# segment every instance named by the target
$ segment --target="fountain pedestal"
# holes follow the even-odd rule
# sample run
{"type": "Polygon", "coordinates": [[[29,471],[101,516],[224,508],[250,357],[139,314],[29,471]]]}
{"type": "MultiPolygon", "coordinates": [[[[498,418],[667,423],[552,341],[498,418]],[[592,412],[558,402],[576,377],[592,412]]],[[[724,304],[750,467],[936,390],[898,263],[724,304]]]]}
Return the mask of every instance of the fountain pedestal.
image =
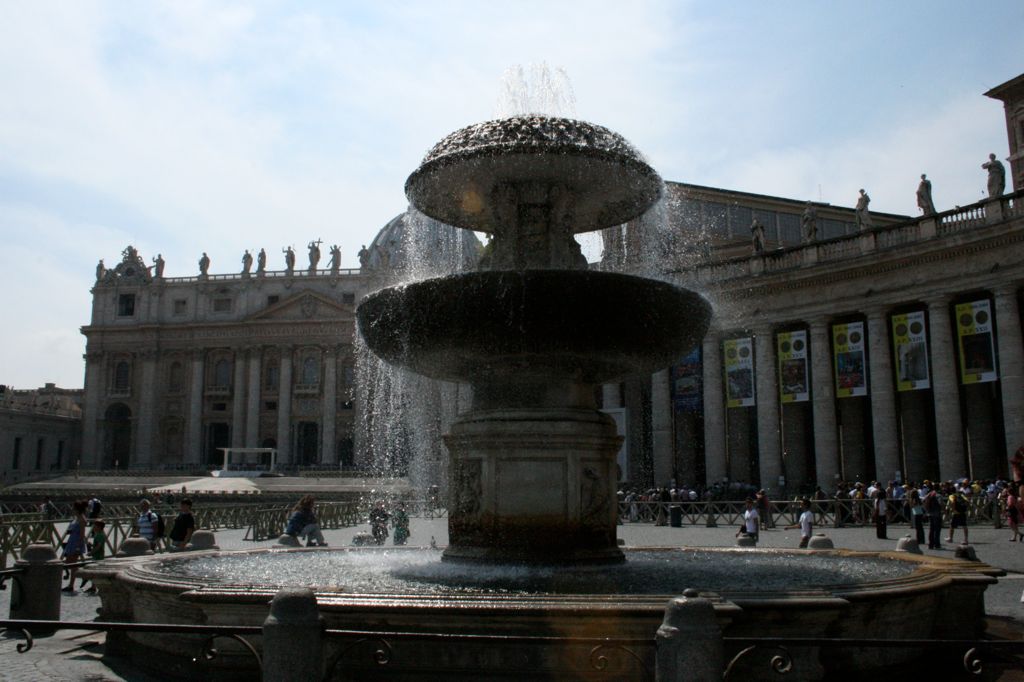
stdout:
{"type": "Polygon", "coordinates": [[[615,485],[618,478],[615,457],[622,441],[611,418],[595,410],[566,408],[554,409],[508,409],[475,410],[457,419],[445,439],[450,455],[449,547],[444,552],[444,560],[554,564],[570,564],[624,561],[616,539],[615,485]]]}

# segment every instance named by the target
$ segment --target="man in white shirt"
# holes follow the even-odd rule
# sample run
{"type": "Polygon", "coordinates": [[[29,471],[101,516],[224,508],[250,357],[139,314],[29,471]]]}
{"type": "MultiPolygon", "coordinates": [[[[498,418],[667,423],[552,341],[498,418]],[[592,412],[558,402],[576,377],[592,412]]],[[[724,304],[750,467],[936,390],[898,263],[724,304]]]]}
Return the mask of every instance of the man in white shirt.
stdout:
{"type": "Polygon", "coordinates": [[[150,503],[148,499],[143,499],[140,503],[140,514],[136,522],[138,530],[140,536],[146,539],[150,542],[151,548],[154,548],[155,542],[158,519],[158,515],[150,510],[150,503]]]}
{"type": "Polygon", "coordinates": [[[737,538],[742,532],[754,538],[755,545],[759,538],[759,515],[754,503],[753,497],[746,497],[746,509],[744,513],[744,527],[737,534],[737,538]]]}
{"type": "Polygon", "coordinates": [[[813,531],[813,522],[814,516],[811,507],[810,499],[805,497],[801,502],[802,511],[797,524],[786,526],[786,530],[801,528],[801,540],[798,548],[807,548],[813,531]]]}

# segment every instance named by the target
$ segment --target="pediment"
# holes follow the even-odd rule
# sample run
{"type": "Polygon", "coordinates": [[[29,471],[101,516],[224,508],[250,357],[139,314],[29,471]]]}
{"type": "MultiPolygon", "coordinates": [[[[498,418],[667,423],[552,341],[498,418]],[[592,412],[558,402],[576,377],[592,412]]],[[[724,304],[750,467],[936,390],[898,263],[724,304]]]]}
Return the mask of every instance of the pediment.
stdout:
{"type": "Polygon", "coordinates": [[[248,321],[322,321],[326,320],[351,321],[354,317],[353,306],[335,301],[327,297],[312,291],[304,291],[293,294],[286,298],[247,318],[248,321]]]}

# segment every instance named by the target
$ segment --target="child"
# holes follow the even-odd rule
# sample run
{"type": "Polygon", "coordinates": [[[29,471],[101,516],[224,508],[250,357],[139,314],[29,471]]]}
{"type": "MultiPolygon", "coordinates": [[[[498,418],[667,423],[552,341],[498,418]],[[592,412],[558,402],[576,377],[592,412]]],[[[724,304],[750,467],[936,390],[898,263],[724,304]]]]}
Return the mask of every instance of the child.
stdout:
{"type": "MultiPolygon", "coordinates": [[[[105,556],[106,543],[105,522],[101,520],[97,519],[93,521],[93,526],[90,535],[91,542],[90,553],[90,558],[94,561],[104,560],[105,556]]],[[[94,593],[97,591],[95,585],[91,585],[86,591],[88,593],[94,593]]],[[[84,587],[86,581],[84,578],[80,587],[84,587]]]]}

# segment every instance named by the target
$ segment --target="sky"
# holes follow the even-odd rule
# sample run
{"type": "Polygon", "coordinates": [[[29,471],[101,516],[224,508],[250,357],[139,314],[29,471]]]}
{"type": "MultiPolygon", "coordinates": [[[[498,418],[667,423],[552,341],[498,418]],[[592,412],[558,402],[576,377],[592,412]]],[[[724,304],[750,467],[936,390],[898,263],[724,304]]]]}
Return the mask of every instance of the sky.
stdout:
{"type": "Polygon", "coordinates": [[[918,175],[928,172],[939,211],[981,200],[987,179],[980,166],[990,152],[1008,155],[1002,104],[981,93],[1024,72],[1024,4],[1018,0],[805,2],[598,1],[574,2],[247,2],[184,0],[169,2],[0,2],[0,307],[0,383],[28,389],[50,381],[69,388],[82,387],[84,340],[79,327],[88,324],[96,262],[116,263],[129,243],[148,260],[158,252],[167,260],[166,276],[194,275],[203,250],[212,258],[211,273],[238,271],[243,250],[266,248],[274,270],[282,247],[319,239],[342,246],[342,267],[357,267],[357,252],[386,222],[406,209],[403,182],[433,143],[457,128],[496,116],[503,75],[511,67],[543,63],[569,74],[579,117],[610,127],[634,143],[665,179],[851,206],[864,186],[876,210],[915,216],[918,175]]]}

